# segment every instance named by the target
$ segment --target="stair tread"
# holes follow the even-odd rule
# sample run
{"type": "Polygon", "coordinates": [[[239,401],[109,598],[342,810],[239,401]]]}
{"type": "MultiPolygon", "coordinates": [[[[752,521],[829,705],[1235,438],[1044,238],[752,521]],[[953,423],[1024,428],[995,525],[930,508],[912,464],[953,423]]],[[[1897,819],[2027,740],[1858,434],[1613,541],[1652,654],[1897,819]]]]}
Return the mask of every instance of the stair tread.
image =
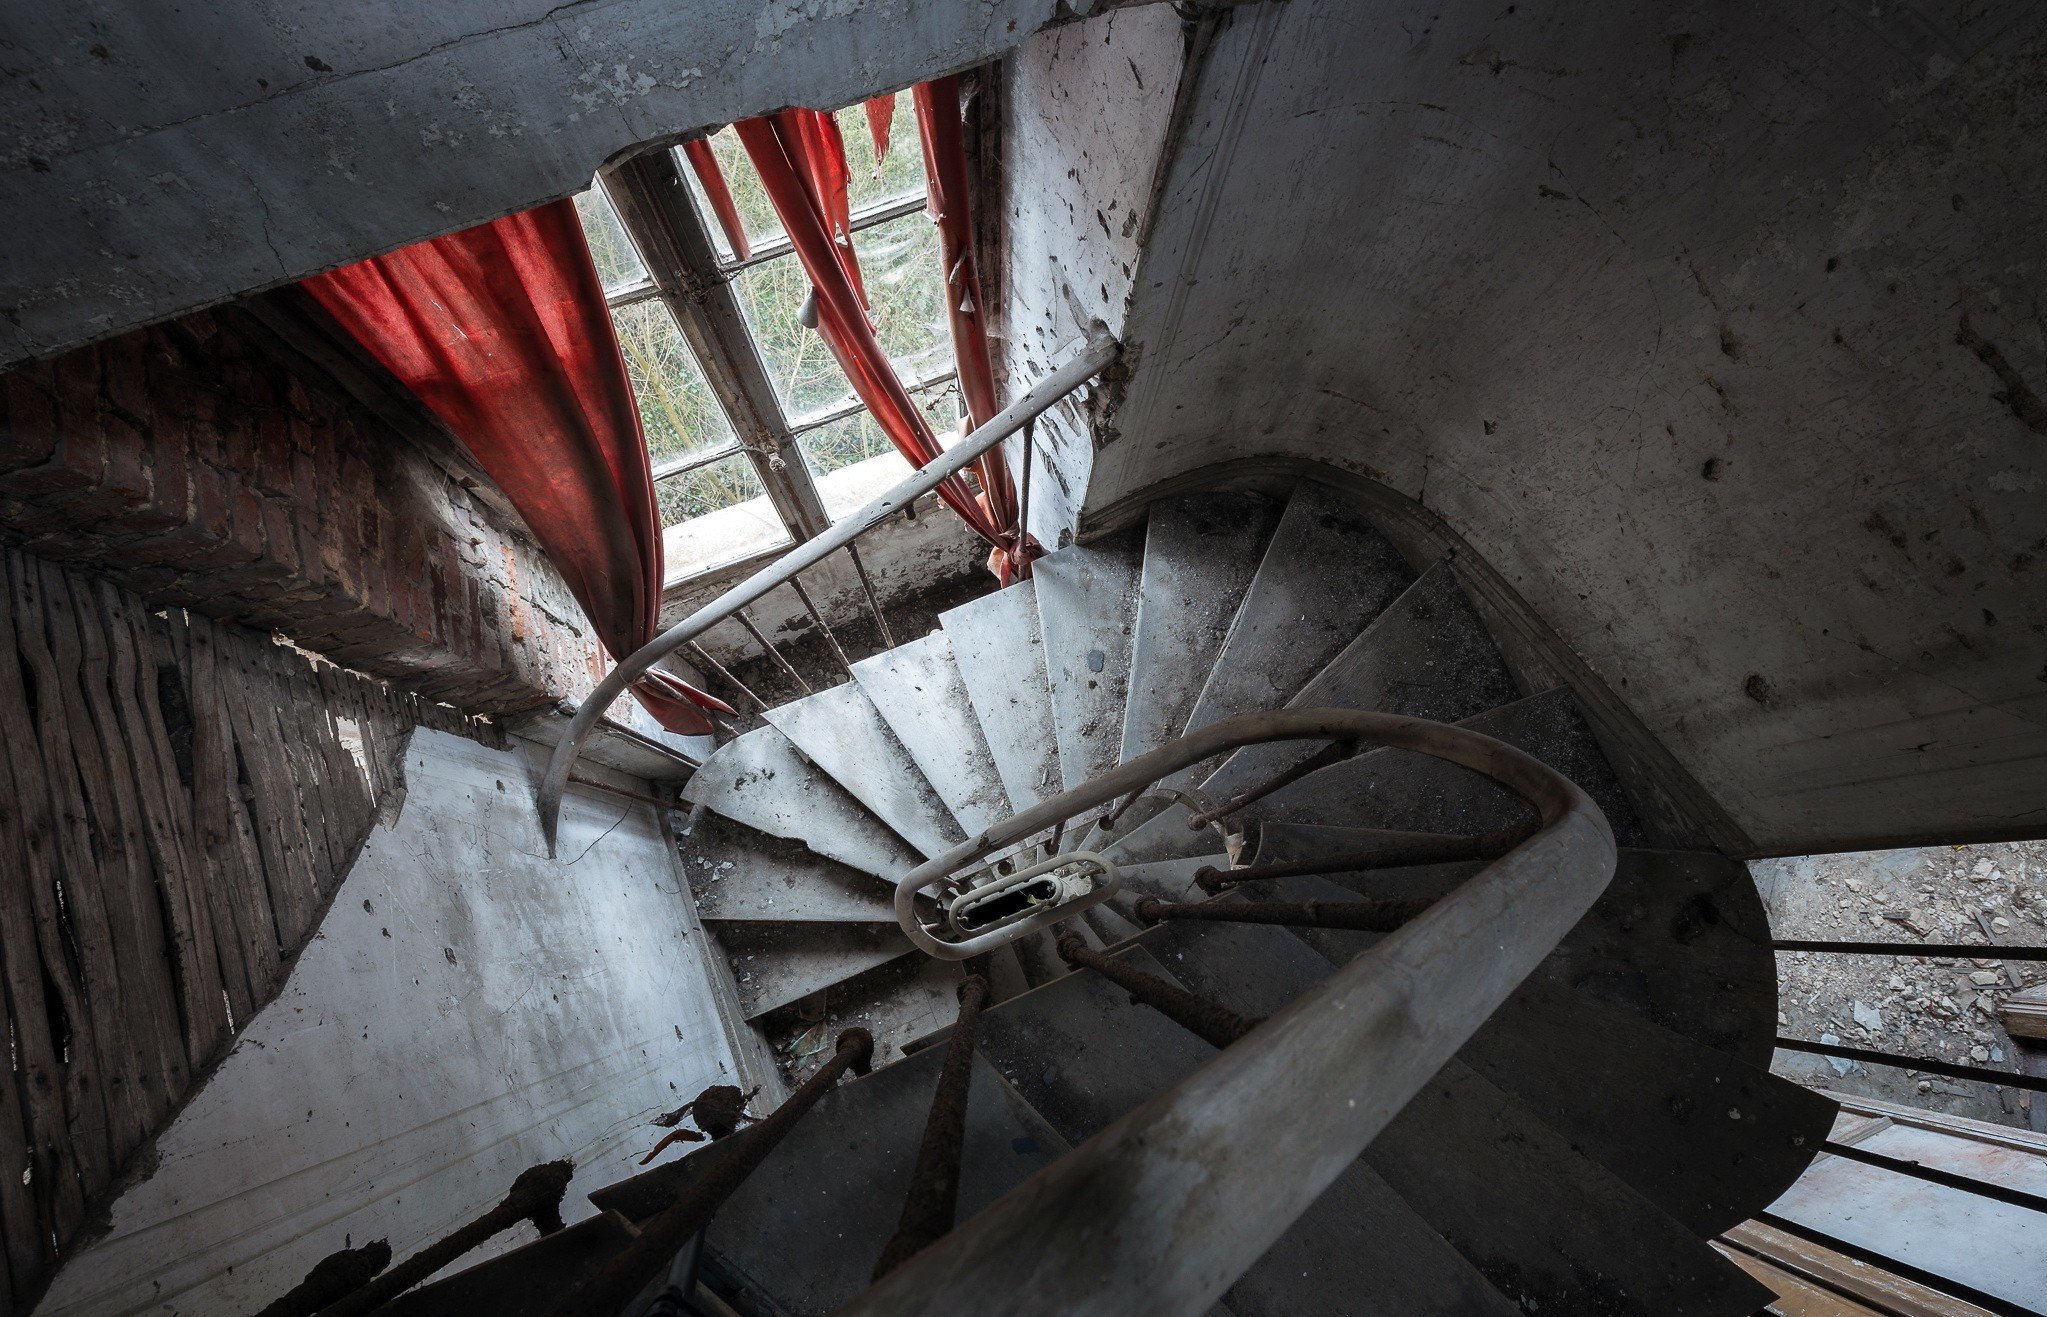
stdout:
{"type": "Polygon", "coordinates": [[[1408,586],[1416,574],[1355,506],[1331,490],[1306,484],[1295,491],[1271,539],[1187,723],[1192,730],[1240,713],[1279,708],[1408,586]]]}
{"type": "MultiPolygon", "coordinates": [[[[1624,1280],[1620,1311],[1730,1313],[1755,1311],[1767,1297],[1739,1308],[1751,1293],[1702,1241],[1513,1098],[1470,1068],[1460,1053],[1369,1146],[1363,1157],[1428,1223],[1512,1299],[1537,1299],[1537,1311],[1603,1311],[1609,1296],[1586,1279],[1596,1272],[1624,1280]],[[1567,1202],[1572,1221],[1553,1226],[1544,1218],[1567,1202]],[[1626,1248],[1607,1237],[1616,1229],[1633,1230],[1626,1248]]],[[[1279,1009],[1331,972],[1330,962],[1286,929],[1265,925],[1177,922],[1147,932],[1144,944],[1193,991],[1245,1014],[1265,1015],[1279,1009]]]]}
{"type": "MultiPolygon", "coordinates": [[[[1446,760],[1387,747],[1325,769],[1274,793],[1243,811],[1248,820],[1270,820],[1472,835],[1531,817],[1533,811],[1505,788],[1446,760]]],[[[1532,755],[1574,782],[1601,807],[1620,845],[1638,845],[1641,837],[1634,813],[1567,688],[1559,687],[1457,722],[1457,726],[1489,735],[1532,755]]]]}
{"type": "Polygon", "coordinates": [[[722,924],[716,933],[731,962],[744,1018],[749,1020],[915,951],[896,923],[840,923],[722,924]]]}
{"type": "Polygon", "coordinates": [[[1534,1311],[1700,1315],[1704,1317],[1756,1313],[1774,1296],[1593,1159],[1583,1155],[1529,1111],[1460,1062],[1452,1060],[1366,1150],[1365,1160],[1427,1221],[1511,1299],[1534,1311]]]}
{"type": "MultiPolygon", "coordinates": [[[[722,1206],[706,1237],[724,1270],[792,1315],[829,1313],[868,1288],[870,1272],[897,1226],[945,1049],[934,1047],[830,1092],[722,1206]]],[[[1065,1152],[1065,1143],[1007,1086],[987,1061],[976,1059],[969,1095],[958,1204],[959,1219],[965,1220],[1065,1152]]]]}
{"type": "Polygon", "coordinates": [[[1159,502],[1149,514],[1131,661],[1131,673],[1120,747],[1121,762],[1159,747],[1182,732],[1285,505],[1258,493],[1196,495],[1159,502]]]}
{"type": "MultiPolygon", "coordinates": [[[[976,1047],[1034,1108],[1070,1143],[1078,1144],[1203,1063],[1215,1050],[1154,1010],[1131,1002],[1127,993],[1092,973],[1070,973],[987,1012],[981,1022],[976,1047]]],[[[1172,977],[1141,945],[1116,952],[1119,958],[1157,976],[1172,977]]]]}
{"type": "Polygon", "coordinates": [[[882,718],[967,835],[979,834],[1013,813],[983,729],[974,714],[970,694],[954,662],[949,639],[942,630],[853,664],[854,676],[882,718]]]}
{"type": "Polygon", "coordinates": [[[709,921],[891,922],[895,920],[890,889],[870,875],[819,855],[798,841],[770,836],[717,814],[705,812],[678,839],[679,857],[702,919],[709,921]]]}
{"type": "Polygon", "coordinates": [[[1127,692],[1143,543],[1141,528],[1132,527],[1095,543],[1070,546],[1033,564],[1036,598],[1062,781],[1078,784],[1115,766],[1127,692]]]}
{"type": "MultiPolygon", "coordinates": [[[[1513,701],[1518,693],[1510,673],[1484,625],[1463,593],[1448,558],[1430,567],[1286,703],[1289,708],[1329,707],[1367,710],[1455,723],[1513,701]]],[[[1320,746],[1304,742],[1282,742],[1242,747],[1200,785],[1210,799],[1219,800],[1268,780],[1311,755],[1320,746]]]]}
{"type": "MultiPolygon", "coordinates": [[[[1613,882],[1539,970],[1548,979],[1615,1006],[1633,1010],[1664,1029],[1725,1052],[1760,1070],[1769,1068],[1777,1004],[1774,956],[1767,944],[1756,941],[1748,931],[1761,916],[1761,903],[1742,863],[1712,854],[1624,848],[1619,852],[1613,882]]],[[[1356,894],[1378,897],[1439,897],[1483,866],[1472,861],[1329,875],[1328,880],[1356,894]]]]}
{"type": "Polygon", "coordinates": [[[893,881],[922,862],[918,854],[824,772],[805,760],[782,731],[762,726],[729,742],[691,777],[682,792],[683,799],[769,835],[802,841],[813,851],[864,872],[893,881]]]}
{"type": "MultiPolygon", "coordinates": [[[[1701,1237],[1716,1235],[1763,1210],[1800,1175],[1832,1124],[1835,1103],[1721,1051],[1663,1028],[1636,1012],[1606,1003],[1539,974],[1520,986],[1460,1051],[1459,1059],[1536,1112],[1554,1129],[1701,1237]]],[[[1377,940],[1373,934],[1295,928],[1294,933],[1337,967],[1377,940]]],[[[1355,894],[1320,878],[1302,877],[1257,884],[1254,897],[1342,900],[1355,894]]]]}
{"type": "Polygon", "coordinates": [[[1063,790],[1055,738],[1048,733],[1054,721],[1032,581],[1025,581],[955,608],[941,615],[941,624],[1011,806],[1020,812],[1063,790]]]}
{"type": "Polygon", "coordinates": [[[848,682],[767,711],[764,717],[816,765],[890,828],[928,858],[949,849],[966,839],[952,815],[857,682],[848,682]]]}

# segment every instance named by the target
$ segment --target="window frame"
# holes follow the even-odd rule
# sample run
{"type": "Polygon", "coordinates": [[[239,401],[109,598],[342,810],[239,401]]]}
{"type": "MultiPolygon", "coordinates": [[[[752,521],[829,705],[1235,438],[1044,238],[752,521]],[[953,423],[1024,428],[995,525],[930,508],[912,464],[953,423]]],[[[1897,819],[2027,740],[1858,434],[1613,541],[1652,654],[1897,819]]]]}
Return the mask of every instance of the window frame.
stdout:
{"type": "MultiPolygon", "coordinates": [[[[794,259],[793,244],[780,233],[760,244],[743,260],[720,253],[693,194],[677,146],[648,150],[599,173],[597,183],[641,260],[647,277],[605,295],[611,312],[656,299],[666,304],[733,429],[732,439],[653,468],[657,482],[745,453],[789,537],[786,542],[721,560],[694,565],[664,582],[664,587],[746,563],[768,560],[826,530],[832,523],[798,437],[869,409],[856,397],[792,418],[784,407],[732,282],[739,273],[778,259],[794,259]]],[[[926,209],[928,196],[923,192],[870,203],[850,215],[849,231],[855,234],[926,209]]],[[[954,381],[957,370],[950,366],[903,382],[912,395],[954,381]]]]}

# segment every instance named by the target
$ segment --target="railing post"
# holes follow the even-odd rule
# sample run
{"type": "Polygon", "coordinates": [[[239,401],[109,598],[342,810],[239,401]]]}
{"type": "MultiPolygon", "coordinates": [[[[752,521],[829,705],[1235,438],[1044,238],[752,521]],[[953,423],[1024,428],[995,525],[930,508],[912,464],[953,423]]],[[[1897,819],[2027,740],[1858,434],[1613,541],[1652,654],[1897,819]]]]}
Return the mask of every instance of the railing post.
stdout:
{"type": "Polygon", "coordinates": [[[1060,955],[1070,963],[1094,971],[1127,991],[1138,1003],[1151,1006],[1219,1049],[1228,1047],[1262,1022],[1239,1014],[1088,946],[1078,935],[1068,933],[1056,943],[1060,955]]]}
{"type": "Polygon", "coordinates": [[[1134,911],[1143,923],[1182,921],[1231,922],[1319,928],[1389,934],[1425,912],[1435,903],[1435,898],[1388,898],[1336,901],[1266,901],[1173,903],[1146,897],[1138,902],[1134,911]]]}
{"type": "Polygon", "coordinates": [[[987,981],[976,974],[965,979],[959,989],[960,1009],[947,1045],[947,1051],[911,1177],[910,1186],[896,1232],[885,1247],[871,1276],[877,1280],[948,1232],[955,1225],[960,1168],[972,1074],[975,1025],[989,990],[987,981]]]}
{"type": "Polygon", "coordinates": [[[833,1057],[760,1124],[739,1139],[725,1141],[721,1146],[730,1149],[674,1202],[644,1224],[636,1238],[593,1277],[552,1310],[552,1317],[616,1317],[620,1309],[657,1275],[697,1232],[703,1229],[717,1209],[849,1068],[859,1075],[867,1072],[874,1042],[867,1030],[855,1027],[840,1033],[833,1057]]]}

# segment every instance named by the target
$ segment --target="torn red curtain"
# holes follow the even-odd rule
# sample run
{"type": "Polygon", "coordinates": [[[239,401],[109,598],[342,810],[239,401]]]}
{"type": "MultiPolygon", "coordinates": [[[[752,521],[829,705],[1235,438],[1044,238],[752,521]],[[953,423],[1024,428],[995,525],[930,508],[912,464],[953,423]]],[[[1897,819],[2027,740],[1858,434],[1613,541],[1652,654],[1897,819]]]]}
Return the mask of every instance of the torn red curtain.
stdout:
{"type": "MultiPolygon", "coordinates": [[[[942,451],[926,420],[907,393],[876,336],[868,312],[850,234],[845,154],[835,119],[829,113],[799,108],[733,124],[816,294],[819,331],[854,390],[895,446],[915,468],[927,466],[942,451]]],[[[1019,552],[1017,519],[1007,473],[996,454],[978,464],[983,490],[979,496],[957,475],[941,484],[937,492],[975,533],[995,547],[990,563],[1003,583],[1028,572],[1027,553],[1019,552]]],[[[961,155],[952,212],[966,222],[965,165],[961,155]]],[[[873,115],[869,118],[879,146],[884,139],[873,115]]],[[[957,86],[951,91],[951,114],[957,115],[957,86]]],[[[985,341],[981,359],[985,379],[985,341]]]]}
{"type": "MultiPolygon", "coordinates": [[[[303,285],[326,310],[448,426],[517,508],[615,659],[634,652],[655,634],[663,569],[662,544],[647,450],[600,283],[572,201],[564,200],[313,277],[303,285]]],[[[734,712],[718,699],[657,671],[634,685],[634,694],[663,725],[680,734],[711,732],[705,709],[734,712]]]]}

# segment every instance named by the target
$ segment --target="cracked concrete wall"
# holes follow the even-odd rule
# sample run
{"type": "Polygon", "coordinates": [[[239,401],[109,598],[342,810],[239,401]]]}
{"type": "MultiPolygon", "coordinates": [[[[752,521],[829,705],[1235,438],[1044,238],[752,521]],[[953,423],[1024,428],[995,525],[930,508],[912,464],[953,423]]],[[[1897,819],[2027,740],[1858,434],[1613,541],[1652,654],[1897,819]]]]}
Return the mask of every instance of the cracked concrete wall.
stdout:
{"type": "Polygon", "coordinates": [[[624,148],[797,103],[831,107],[993,59],[1043,27],[1098,7],[1069,0],[480,0],[448,5],[301,6],[267,0],[229,0],[205,6],[15,5],[0,24],[0,210],[11,237],[0,257],[0,364],[59,350],[571,194],[624,148]]]}
{"type": "MultiPolygon", "coordinates": [[[[545,754],[519,741],[507,752],[423,727],[405,750],[403,805],[379,823],[277,999],[247,1023],[235,1049],[157,1141],[151,1172],[113,1203],[107,1236],[67,1261],[38,1313],[252,1314],[286,1291],[327,1253],[385,1237],[402,1259],[499,1201],[520,1170],[565,1156],[578,1164],[562,1210],[571,1223],[593,1213],[589,1191],[632,1174],[656,1135],[646,1122],[737,1072],[712,993],[707,945],[667,839],[648,806],[573,787],[565,805],[560,861],[546,859],[529,793],[545,754]]],[[[461,1265],[535,1237],[524,1224],[461,1265]]],[[[584,764],[579,770],[643,792],[646,785],[584,764]]]]}
{"type": "MultiPolygon", "coordinates": [[[[1185,25],[1168,6],[1154,5],[1112,14],[1040,34],[1014,52],[1003,66],[1000,91],[1006,252],[1006,305],[998,351],[1011,396],[1018,395],[1059,360],[1059,349],[1084,335],[1096,319],[1120,334],[1168,134],[1169,119],[1185,61],[1185,25]]],[[[1029,528],[1050,549],[1075,526],[1095,455],[1090,399],[1100,391],[1086,388],[1046,414],[1037,426],[1029,528]]],[[[1011,465],[1020,473],[1020,445],[1010,441],[1011,465]]]]}
{"type": "Polygon", "coordinates": [[[1615,3],[1429,6],[1297,0],[1239,10],[1203,66],[1126,333],[1140,363],[1086,499],[1096,509],[1156,480],[1228,458],[1286,453],[1373,476],[1439,513],[1512,581],[1769,853],[2047,834],[2047,417],[2040,215],[2047,212],[2047,10],[2021,3],[1804,9],[1715,2],[1673,11],[1615,3]]]}

